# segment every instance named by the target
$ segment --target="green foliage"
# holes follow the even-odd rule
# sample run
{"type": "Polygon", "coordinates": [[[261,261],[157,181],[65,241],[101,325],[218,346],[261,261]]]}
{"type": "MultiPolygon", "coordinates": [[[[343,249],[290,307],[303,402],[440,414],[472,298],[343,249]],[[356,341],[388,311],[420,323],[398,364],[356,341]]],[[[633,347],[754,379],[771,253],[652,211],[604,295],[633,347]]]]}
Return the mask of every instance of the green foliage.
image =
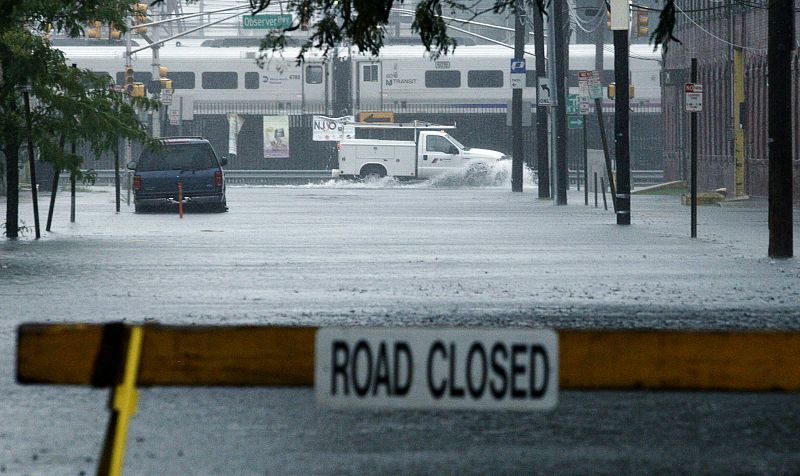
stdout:
{"type": "Polygon", "coordinates": [[[93,0],[86,2],[39,0],[10,1],[0,0],[0,63],[3,72],[0,81],[0,147],[5,149],[17,145],[27,137],[22,97],[24,88],[30,87],[33,137],[34,145],[40,150],[42,159],[52,163],[59,169],[78,172],[83,158],[64,151],[64,142],[86,144],[97,154],[115,149],[120,139],[125,138],[143,142],[149,141],[145,128],[136,118],[136,108],[151,109],[158,107],[158,103],[144,98],[132,98],[111,88],[111,78],[68,66],[62,52],[50,46],[42,35],[46,25],[52,25],[54,29],[74,36],[82,34],[82,25],[91,20],[110,22],[123,29],[124,17],[130,12],[131,2],[119,0],[93,0]]]}
{"type": "MultiPolygon", "coordinates": [[[[301,62],[310,49],[321,49],[325,55],[331,48],[344,44],[353,45],[361,52],[377,55],[384,44],[390,9],[394,6],[403,7],[404,0],[289,0],[283,4],[284,10],[293,13],[299,18],[300,24],[307,24],[311,33],[307,41],[302,46],[297,60],[301,62]]],[[[459,0],[421,0],[416,4],[412,30],[418,33],[423,44],[434,58],[452,51],[457,45],[447,32],[448,21],[441,16],[454,16],[465,19],[472,19],[484,13],[516,13],[517,7],[527,11],[538,9],[544,13],[549,2],[562,0],[496,0],[486,8],[477,9],[479,2],[459,0]]],[[[662,46],[666,50],[670,42],[680,42],[673,35],[675,23],[675,0],[665,0],[665,6],[660,15],[660,22],[650,38],[655,47],[662,46]]],[[[286,47],[285,33],[299,29],[298,25],[283,31],[269,32],[261,43],[262,50],[278,51],[286,47]]],[[[264,10],[276,0],[249,0],[254,14],[264,10]]]]}
{"type": "Polygon", "coordinates": [[[654,48],[658,48],[659,45],[663,46],[664,53],[668,50],[670,42],[682,43],[673,35],[676,19],[676,12],[674,0],[665,0],[665,4],[659,16],[659,24],[650,36],[650,41],[654,44],[654,48]]]}
{"type": "MultiPolygon", "coordinates": [[[[262,50],[281,50],[286,46],[285,33],[297,30],[301,24],[307,24],[311,33],[307,41],[302,46],[297,60],[302,60],[310,49],[321,49],[325,55],[332,48],[346,43],[355,46],[359,51],[377,55],[383,46],[390,11],[393,6],[403,7],[404,0],[290,0],[282,5],[284,9],[295,14],[299,20],[299,24],[286,30],[268,33],[262,43],[262,50]]],[[[460,0],[421,0],[416,6],[412,30],[419,34],[422,42],[433,57],[448,53],[458,45],[447,33],[447,22],[441,16],[456,16],[469,19],[487,12],[501,13],[507,10],[514,12],[518,4],[515,0],[497,0],[488,8],[477,10],[474,3],[468,4],[460,0]]],[[[266,9],[274,0],[251,0],[251,6],[254,14],[266,9]]],[[[544,0],[520,0],[519,5],[526,9],[538,8],[544,10],[544,0]]]]}

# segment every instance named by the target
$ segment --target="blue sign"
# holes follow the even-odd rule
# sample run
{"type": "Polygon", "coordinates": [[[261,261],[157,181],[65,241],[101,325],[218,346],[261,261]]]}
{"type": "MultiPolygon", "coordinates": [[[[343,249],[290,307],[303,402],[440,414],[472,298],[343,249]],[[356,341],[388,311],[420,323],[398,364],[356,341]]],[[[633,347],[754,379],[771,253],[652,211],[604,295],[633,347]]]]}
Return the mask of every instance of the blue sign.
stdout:
{"type": "Polygon", "coordinates": [[[510,67],[510,71],[512,74],[519,73],[523,74],[526,73],[526,68],[525,59],[520,59],[514,58],[516,59],[511,59],[510,67]]]}

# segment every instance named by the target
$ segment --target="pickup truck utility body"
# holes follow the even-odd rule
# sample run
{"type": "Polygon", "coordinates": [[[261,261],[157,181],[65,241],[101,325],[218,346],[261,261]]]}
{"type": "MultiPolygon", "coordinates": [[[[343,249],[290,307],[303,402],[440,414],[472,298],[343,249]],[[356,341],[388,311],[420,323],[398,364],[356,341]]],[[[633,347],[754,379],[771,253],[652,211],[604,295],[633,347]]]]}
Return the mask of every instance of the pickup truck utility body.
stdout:
{"type": "Polygon", "coordinates": [[[477,164],[490,164],[509,158],[503,153],[491,150],[466,147],[444,131],[454,127],[414,123],[409,125],[403,124],[385,124],[368,126],[373,128],[394,129],[406,129],[414,134],[414,140],[346,139],[339,142],[338,147],[339,170],[333,173],[346,177],[388,176],[392,177],[425,179],[439,175],[449,171],[461,170],[477,164]]]}

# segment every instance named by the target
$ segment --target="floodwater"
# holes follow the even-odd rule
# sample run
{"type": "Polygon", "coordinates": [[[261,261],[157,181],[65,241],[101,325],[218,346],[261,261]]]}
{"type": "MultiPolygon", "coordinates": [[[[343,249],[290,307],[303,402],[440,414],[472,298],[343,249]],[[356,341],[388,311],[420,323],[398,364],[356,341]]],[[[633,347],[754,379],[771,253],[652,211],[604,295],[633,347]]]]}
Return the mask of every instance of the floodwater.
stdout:
{"type": "MultiPolygon", "coordinates": [[[[228,213],[136,214],[123,203],[122,213],[115,215],[112,188],[92,187],[78,194],[77,224],[68,224],[68,199],[58,202],[53,230],[42,238],[0,242],[0,472],[15,474],[74,474],[94,472],[107,414],[106,391],[67,387],[21,387],[14,382],[15,331],[19,323],[37,321],[157,321],[162,323],[600,328],[800,329],[800,262],[766,259],[766,209],[758,204],[746,207],[701,207],[698,240],[689,239],[689,210],[674,196],[633,196],[633,226],[617,227],[612,212],[583,205],[583,193],[572,191],[566,208],[538,199],[528,180],[524,194],[512,194],[504,177],[482,185],[454,179],[424,183],[345,183],[276,187],[230,187],[228,213]]],[[[795,394],[667,392],[562,392],[558,408],[547,413],[384,411],[331,411],[315,407],[312,389],[210,389],[156,388],[143,390],[130,431],[126,465],[129,474],[532,473],[800,473],[800,399],[795,394]]],[[[23,221],[31,225],[29,201],[22,204],[23,221]]]]}

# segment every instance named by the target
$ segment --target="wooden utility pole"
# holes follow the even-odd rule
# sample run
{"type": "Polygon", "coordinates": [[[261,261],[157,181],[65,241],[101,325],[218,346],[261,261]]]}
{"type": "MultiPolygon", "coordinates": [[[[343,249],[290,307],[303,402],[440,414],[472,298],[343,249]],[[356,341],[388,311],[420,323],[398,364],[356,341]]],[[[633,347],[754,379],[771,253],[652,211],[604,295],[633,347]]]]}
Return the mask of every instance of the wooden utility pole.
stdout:
{"type": "MultiPolygon", "coordinates": [[[[512,90],[512,124],[513,146],[512,175],[511,183],[513,192],[523,192],[523,166],[525,153],[522,130],[522,88],[516,88],[512,90]]],[[[516,0],[515,5],[515,35],[514,60],[524,60],[525,34],[526,36],[523,13],[524,3],[520,0],[516,0]]]]}
{"type": "Polygon", "coordinates": [[[536,89],[536,135],[538,183],[538,198],[550,199],[550,177],[549,154],[548,121],[547,107],[539,104],[540,92],[539,83],[547,76],[545,65],[543,16],[540,8],[532,8],[530,14],[533,20],[535,64],[537,80],[536,89]]]}
{"type": "Polygon", "coordinates": [[[794,0],[771,0],[768,5],[768,49],[767,58],[769,78],[768,97],[768,159],[769,163],[768,184],[769,210],[768,215],[769,237],[769,256],[775,258],[787,258],[793,256],[793,201],[792,182],[793,178],[792,161],[792,76],[791,71],[792,51],[795,39],[794,10],[794,0]]]}
{"type": "Polygon", "coordinates": [[[555,58],[554,83],[553,87],[556,99],[555,118],[555,127],[556,195],[555,199],[556,205],[567,205],[568,174],[567,153],[567,126],[566,103],[567,96],[566,89],[566,82],[569,60],[567,17],[567,2],[553,2],[553,23],[554,27],[552,32],[555,58]]]}
{"type": "MultiPolygon", "coordinates": [[[[629,41],[628,36],[630,3],[626,0],[611,0],[611,27],[613,31],[615,76],[615,152],[617,168],[616,193],[615,206],[618,225],[627,225],[631,224],[630,203],[630,162],[629,139],[629,114],[630,110],[629,97],[629,41]]],[[[611,175],[608,180],[612,180],[611,175]]]]}

